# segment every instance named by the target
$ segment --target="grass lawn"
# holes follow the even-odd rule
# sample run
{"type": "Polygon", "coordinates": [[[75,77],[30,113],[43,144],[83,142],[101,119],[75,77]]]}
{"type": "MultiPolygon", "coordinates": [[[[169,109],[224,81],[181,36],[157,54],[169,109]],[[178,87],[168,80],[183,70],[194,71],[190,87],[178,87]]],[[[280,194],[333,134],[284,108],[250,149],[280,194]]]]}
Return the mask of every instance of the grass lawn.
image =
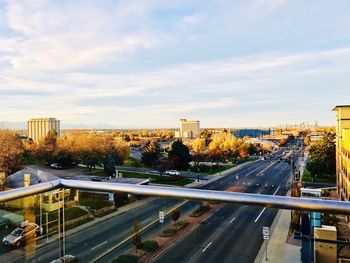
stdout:
{"type": "Polygon", "coordinates": [[[302,179],[303,183],[304,182],[325,183],[334,184],[336,183],[336,177],[335,175],[331,176],[320,176],[316,177],[312,175],[310,171],[306,170],[305,169],[302,179]]]}
{"type": "MultiPolygon", "coordinates": [[[[140,162],[140,160],[136,158],[130,157],[128,157],[126,161],[125,159],[123,166],[131,167],[135,167],[135,162],[140,162]]],[[[139,163],[140,166],[138,167],[144,167],[142,163],[139,163]]]]}
{"type": "Polygon", "coordinates": [[[122,177],[129,178],[138,178],[151,179],[152,184],[153,183],[160,184],[174,185],[179,186],[183,186],[193,182],[195,180],[190,179],[187,179],[180,176],[179,177],[175,176],[164,176],[149,174],[142,173],[126,172],[122,172],[122,177]]]}
{"type": "Polygon", "coordinates": [[[90,209],[94,209],[96,210],[113,205],[113,203],[103,200],[94,199],[90,198],[83,198],[85,199],[80,199],[79,203],[80,203],[81,207],[82,206],[88,207],[90,209]]]}
{"type": "Polygon", "coordinates": [[[24,156],[23,159],[25,164],[40,164],[41,162],[37,159],[33,157],[29,156],[24,156]]]}

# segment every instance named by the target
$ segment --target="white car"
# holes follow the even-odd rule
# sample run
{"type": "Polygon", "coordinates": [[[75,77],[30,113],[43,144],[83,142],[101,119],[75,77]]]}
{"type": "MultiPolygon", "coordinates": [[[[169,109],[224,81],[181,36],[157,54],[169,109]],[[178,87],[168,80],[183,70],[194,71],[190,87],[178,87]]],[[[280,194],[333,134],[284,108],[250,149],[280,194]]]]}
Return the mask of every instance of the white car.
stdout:
{"type": "Polygon", "coordinates": [[[179,176],[180,174],[181,173],[176,170],[167,170],[165,173],[166,175],[179,176]]]}
{"type": "Polygon", "coordinates": [[[51,168],[56,169],[62,169],[62,165],[58,163],[52,163],[50,166],[51,168]]]}
{"type": "Polygon", "coordinates": [[[31,237],[36,238],[37,235],[39,231],[39,227],[37,224],[33,223],[29,223],[22,227],[19,227],[12,231],[10,234],[3,238],[3,244],[4,244],[8,246],[15,246],[19,247],[22,244],[29,238],[31,237]]]}

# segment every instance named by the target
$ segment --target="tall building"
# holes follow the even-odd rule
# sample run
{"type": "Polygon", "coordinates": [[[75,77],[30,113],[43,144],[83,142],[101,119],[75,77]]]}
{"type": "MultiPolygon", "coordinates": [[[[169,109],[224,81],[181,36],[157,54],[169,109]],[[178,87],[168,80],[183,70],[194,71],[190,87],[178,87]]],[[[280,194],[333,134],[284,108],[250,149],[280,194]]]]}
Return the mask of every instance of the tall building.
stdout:
{"type": "Polygon", "coordinates": [[[182,138],[186,138],[191,139],[196,138],[200,136],[200,122],[197,120],[192,120],[180,119],[180,131],[175,133],[175,137],[182,138]]]}
{"type": "Polygon", "coordinates": [[[342,106],[337,106],[332,110],[336,112],[336,163],[337,185],[337,189],[342,201],[343,200],[350,201],[350,147],[350,105],[340,105],[342,106]]]}
{"type": "Polygon", "coordinates": [[[38,142],[46,137],[49,131],[54,130],[56,131],[59,136],[60,134],[60,121],[54,118],[35,118],[37,119],[32,119],[27,122],[28,130],[27,137],[33,139],[34,142],[38,142]]]}

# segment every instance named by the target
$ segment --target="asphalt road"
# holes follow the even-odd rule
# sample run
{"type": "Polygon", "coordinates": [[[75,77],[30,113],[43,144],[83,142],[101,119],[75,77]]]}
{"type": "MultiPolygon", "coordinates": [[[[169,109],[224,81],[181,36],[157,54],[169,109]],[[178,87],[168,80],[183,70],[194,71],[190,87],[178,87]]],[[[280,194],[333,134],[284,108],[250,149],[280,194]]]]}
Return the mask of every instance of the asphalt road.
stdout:
{"type": "MultiPolygon", "coordinates": [[[[278,210],[267,208],[242,206],[227,204],[220,208],[215,213],[202,223],[193,231],[185,237],[174,244],[156,259],[152,262],[254,262],[254,261],[263,241],[261,232],[263,226],[271,226],[278,210]]],[[[266,161],[262,164],[257,163],[254,170],[248,167],[234,173],[226,178],[227,182],[231,184],[245,186],[244,192],[274,195],[285,195],[287,190],[285,184],[290,174],[290,166],[285,162],[277,162],[273,160],[266,161]],[[241,176],[236,182],[233,178],[237,175],[241,176]]]]}
{"type": "MultiPolygon", "coordinates": [[[[257,228],[272,222],[276,212],[271,209],[265,209],[258,219],[257,223],[252,223],[260,214],[263,208],[253,207],[244,207],[233,205],[225,205],[204,223],[182,241],[168,250],[156,262],[170,262],[174,260],[180,262],[201,260],[202,253],[209,253],[214,256],[213,248],[217,251],[221,251],[229,259],[231,254],[236,255],[234,251],[239,250],[240,246],[251,247],[249,254],[253,258],[260,247],[261,238],[251,238],[255,235],[261,236],[261,231],[257,228]],[[226,225],[234,234],[228,235],[225,229],[226,225]],[[188,246],[183,246],[186,242],[190,242],[188,246]],[[247,227],[239,227],[239,223],[247,227]],[[245,246],[248,238],[249,246],[245,246]],[[182,247],[177,249],[177,245],[182,247]],[[205,248],[210,243],[209,247],[205,248]]],[[[129,237],[132,232],[133,227],[132,223],[134,218],[137,218],[142,226],[150,225],[141,235],[146,236],[160,231],[158,223],[150,224],[157,221],[159,210],[167,210],[174,205],[183,201],[166,198],[157,198],[146,205],[105,221],[72,235],[66,236],[66,254],[76,255],[82,262],[88,262],[107,251],[113,250],[97,261],[100,262],[108,262],[132,246],[132,241],[127,241],[117,248],[113,249],[116,245],[129,237]]],[[[206,185],[203,189],[222,190],[232,185],[241,186],[245,192],[273,194],[285,194],[284,185],[289,174],[290,168],[288,164],[284,162],[278,163],[273,159],[251,163],[216,181],[206,185]]],[[[45,244],[43,241],[39,241],[33,262],[50,262],[58,257],[58,242],[45,244]]],[[[24,262],[25,249],[12,249],[0,255],[0,262],[24,262]]],[[[193,210],[198,206],[198,202],[192,201],[186,203],[181,209],[182,214],[193,210]]],[[[165,225],[171,223],[171,219],[166,217],[165,225]]]]}

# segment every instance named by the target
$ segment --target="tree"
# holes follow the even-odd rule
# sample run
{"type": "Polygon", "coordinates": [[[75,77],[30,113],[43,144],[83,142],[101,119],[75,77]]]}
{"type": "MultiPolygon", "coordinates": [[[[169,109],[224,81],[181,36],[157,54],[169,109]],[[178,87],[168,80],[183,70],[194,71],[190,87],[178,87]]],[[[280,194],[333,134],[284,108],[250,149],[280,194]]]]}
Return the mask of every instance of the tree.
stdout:
{"type": "Polygon", "coordinates": [[[110,177],[114,176],[116,172],[115,169],[115,163],[113,158],[111,154],[107,155],[107,156],[104,161],[104,174],[109,177],[110,177]]]}
{"type": "Polygon", "coordinates": [[[155,141],[149,142],[151,141],[148,141],[142,150],[142,155],[141,159],[145,166],[154,167],[157,165],[158,165],[162,155],[159,143],[155,141]]]}
{"type": "Polygon", "coordinates": [[[240,145],[238,149],[238,153],[240,158],[244,159],[248,157],[249,155],[249,146],[246,144],[244,143],[240,145]]]}
{"type": "Polygon", "coordinates": [[[171,144],[171,148],[168,154],[168,159],[170,159],[173,163],[175,168],[180,170],[184,170],[189,168],[189,162],[191,162],[192,158],[192,156],[190,155],[188,147],[181,142],[183,141],[177,140],[171,144]]]}
{"type": "Polygon", "coordinates": [[[305,146],[306,145],[310,145],[311,141],[311,139],[310,135],[307,135],[304,139],[305,146]]]}
{"type": "Polygon", "coordinates": [[[45,138],[38,143],[36,148],[35,150],[35,154],[37,158],[47,163],[48,164],[52,163],[56,158],[57,156],[57,139],[58,133],[54,130],[50,130],[45,138]]]}
{"type": "Polygon", "coordinates": [[[9,131],[5,130],[1,130],[0,133],[0,172],[5,172],[6,176],[20,169],[22,164],[23,158],[24,149],[21,140],[19,136],[9,131]]]}
{"type": "Polygon", "coordinates": [[[330,175],[334,175],[336,170],[336,163],[335,154],[336,150],[335,143],[335,132],[325,132],[320,140],[314,142],[310,144],[309,149],[310,160],[307,164],[307,169],[314,175],[319,175],[323,176],[330,175]]]}
{"type": "Polygon", "coordinates": [[[173,210],[171,214],[171,217],[172,219],[175,223],[175,225],[177,221],[180,217],[180,210],[181,209],[177,208],[173,210]]]}
{"type": "Polygon", "coordinates": [[[136,218],[134,218],[133,223],[133,243],[134,245],[136,250],[142,248],[142,239],[140,233],[140,227],[139,220],[136,218]]]}
{"type": "Polygon", "coordinates": [[[197,166],[199,165],[200,155],[205,149],[206,144],[206,140],[203,138],[196,138],[192,143],[192,149],[195,155],[194,161],[195,159],[195,165],[197,166]]]}

